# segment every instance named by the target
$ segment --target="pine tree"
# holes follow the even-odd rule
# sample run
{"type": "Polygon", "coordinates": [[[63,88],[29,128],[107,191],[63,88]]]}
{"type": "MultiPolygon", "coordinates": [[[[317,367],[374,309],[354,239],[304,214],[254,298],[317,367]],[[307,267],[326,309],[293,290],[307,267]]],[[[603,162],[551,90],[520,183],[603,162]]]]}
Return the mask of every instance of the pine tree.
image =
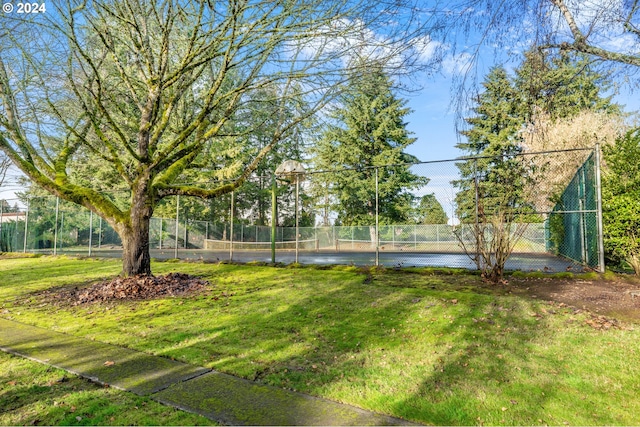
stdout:
{"type": "Polygon", "coordinates": [[[433,193],[427,194],[421,197],[418,205],[415,210],[415,219],[417,224],[447,224],[449,219],[444,209],[433,193]]]}
{"type": "Polygon", "coordinates": [[[531,187],[533,177],[530,173],[531,167],[520,154],[523,149],[521,132],[527,123],[531,122],[539,110],[557,119],[569,117],[587,109],[598,111],[615,111],[618,107],[610,103],[610,98],[601,97],[601,90],[606,87],[606,79],[590,69],[584,59],[561,55],[557,57],[547,57],[530,52],[512,80],[503,67],[495,67],[487,75],[483,84],[484,90],[478,97],[472,116],[466,119],[469,128],[461,132],[467,141],[459,143],[457,147],[476,157],[457,163],[462,178],[454,183],[460,190],[456,197],[460,222],[471,224],[474,241],[470,250],[467,238],[463,235],[464,229],[458,230],[460,242],[486,278],[494,282],[501,282],[505,262],[518,238],[527,226],[521,225],[533,219],[522,215],[534,211],[533,204],[525,190],[531,187]]]}
{"type": "Polygon", "coordinates": [[[514,207],[521,201],[514,190],[514,186],[521,185],[521,172],[514,157],[521,152],[519,131],[523,123],[519,113],[518,94],[504,67],[493,67],[483,83],[484,90],[478,97],[473,111],[475,115],[464,120],[470,126],[459,133],[466,137],[466,141],[458,143],[456,147],[467,152],[471,156],[481,157],[457,163],[462,178],[454,183],[460,190],[456,196],[456,202],[458,209],[458,216],[461,222],[473,222],[476,217],[476,199],[483,201],[480,214],[488,214],[495,209],[496,203],[505,203],[504,197],[508,194],[514,195],[516,199],[506,200],[507,204],[514,207]]]}
{"type": "Polygon", "coordinates": [[[332,210],[339,214],[336,223],[342,225],[373,225],[375,214],[376,166],[393,165],[378,169],[379,196],[379,216],[381,224],[406,223],[410,217],[413,197],[409,190],[426,184],[426,180],[412,173],[406,164],[417,160],[403,151],[415,141],[406,128],[405,117],[410,111],[404,100],[397,98],[392,89],[392,82],[380,66],[365,74],[352,76],[349,89],[341,104],[333,113],[334,124],[330,125],[314,149],[314,163],[316,169],[337,171],[317,176],[316,180],[325,190],[325,200],[330,200],[332,210]]]}
{"type": "Polygon", "coordinates": [[[603,92],[607,91],[612,87],[606,77],[593,68],[589,60],[583,55],[566,52],[561,52],[555,55],[547,51],[535,49],[525,52],[525,59],[516,71],[515,86],[519,94],[520,110],[524,120],[531,121],[532,117],[537,111],[541,111],[549,115],[553,120],[572,117],[585,110],[600,112],[619,113],[621,107],[611,102],[613,96],[603,96],[603,92]]]}

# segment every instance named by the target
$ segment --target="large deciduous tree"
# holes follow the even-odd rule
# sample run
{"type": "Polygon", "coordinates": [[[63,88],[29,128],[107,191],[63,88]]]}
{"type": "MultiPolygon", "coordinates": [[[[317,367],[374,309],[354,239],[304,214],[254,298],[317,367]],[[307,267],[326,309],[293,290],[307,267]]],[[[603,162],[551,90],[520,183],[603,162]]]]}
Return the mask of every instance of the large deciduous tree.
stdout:
{"type": "Polygon", "coordinates": [[[34,183],[55,195],[88,208],[103,217],[120,235],[123,245],[123,274],[150,274],[149,220],[159,202],[170,195],[216,198],[237,188],[250,176],[271,149],[294,132],[297,125],[332,99],[341,87],[345,74],[345,60],[353,50],[407,72],[412,56],[406,53],[420,48],[421,24],[412,18],[382,23],[381,16],[404,16],[415,11],[411,3],[334,0],[231,0],[224,2],[204,0],[170,0],[161,2],[137,0],[97,0],[88,2],[65,0],[52,4],[44,15],[4,15],[0,25],[0,148],[34,183]],[[250,136],[260,123],[243,126],[242,118],[261,105],[270,110],[270,132],[257,147],[250,136]],[[311,103],[291,115],[288,106],[302,95],[311,103]],[[194,185],[193,172],[205,170],[210,179],[194,185]],[[102,183],[86,178],[93,168],[102,183]],[[124,197],[107,193],[112,189],[125,190],[124,197]],[[377,24],[383,33],[375,33],[371,28],[377,24]]]}

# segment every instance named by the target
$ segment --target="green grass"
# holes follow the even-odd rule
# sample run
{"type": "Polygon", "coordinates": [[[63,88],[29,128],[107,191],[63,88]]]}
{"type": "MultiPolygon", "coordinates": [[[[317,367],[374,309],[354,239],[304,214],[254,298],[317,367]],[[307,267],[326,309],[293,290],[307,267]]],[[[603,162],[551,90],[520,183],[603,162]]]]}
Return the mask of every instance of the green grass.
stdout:
{"type": "Polygon", "coordinates": [[[60,370],[18,357],[0,352],[0,425],[207,425],[212,423],[205,418],[174,409],[157,403],[147,398],[109,388],[101,387],[60,370]]]}
{"type": "Polygon", "coordinates": [[[197,296],[61,308],[44,303],[40,291],[61,286],[77,286],[118,273],[120,262],[43,257],[36,259],[0,259],[0,315],[31,324],[173,358],[277,386],[332,399],[390,415],[428,424],[575,425],[627,425],[640,423],[640,363],[640,334],[632,324],[621,330],[599,331],[585,325],[586,314],[481,285],[479,276],[452,270],[416,269],[401,271],[374,269],[365,272],[355,267],[323,268],[280,268],[223,264],[153,263],[154,273],[183,272],[204,277],[212,284],[207,293],[197,296]]]}

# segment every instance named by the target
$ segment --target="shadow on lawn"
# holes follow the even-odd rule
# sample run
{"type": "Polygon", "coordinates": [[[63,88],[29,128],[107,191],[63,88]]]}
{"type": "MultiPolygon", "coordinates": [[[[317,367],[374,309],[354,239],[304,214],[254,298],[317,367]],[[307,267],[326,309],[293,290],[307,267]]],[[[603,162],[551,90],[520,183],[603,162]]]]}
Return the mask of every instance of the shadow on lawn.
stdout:
{"type": "Polygon", "coordinates": [[[549,326],[545,319],[520,306],[507,306],[496,301],[487,300],[482,303],[458,302],[462,309],[456,318],[440,329],[438,334],[448,350],[440,355],[431,373],[422,378],[419,391],[407,399],[395,405],[394,409],[408,418],[424,420],[436,424],[457,425],[492,424],[525,424],[548,423],[558,424],[558,420],[553,421],[545,420],[543,414],[545,403],[554,397],[553,375],[539,377],[541,362],[550,370],[559,369],[559,362],[550,359],[542,360],[532,358],[533,341],[549,326]]]}
{"type": "Polygon", "coordinates": [[[272,385],[332,398],[410,420],[434,424],[525,423],[548,422],[542,414],[545,402],[554,396],[553,373],[533,381],[526,380],[528,374],[537,375],[543,362],[549,371],[560,368],[556,360],[532,360],[531,347],[539,334],[549,328],[546,319],[534,313],[528,303],[517,304],[514,300],[498,299],[489,289],[470,290],[470,282],[477,280],[461,279],[463,285],[455,286],[432,277],[401,275],[392,284],[360,276],[350,282],[329,284],[321,291],[306,292],[307,288],[294,282],[280,287],[266,287],[260,298],[248,297],[248,293],[261,292],[259,288],[224,300],[218,313],[211,316],[211,324],[196,333],[179,333],[168,339],[167,344],[193,340],[190,344],[167,349],[166,355],[174,357],[183,353],[215,356],[206,366],[272,385]],[[422,342],[421,331],[432,339],[422,342]]]}
{"type": "Polygon", "coordinates": [[[560,369],[556,360],[532,360],[531,343],[550,326],[545,318],[533,315],[531,303],[497,297],[492,290],[478,287],[478,277],[462,276],[445,281],[441,278],[416,274],[366,276],[328,270],[312,272],[300,280],[296,269],[256,269],[253,277],[239,283],[215,284],[207,295],[142,303],[121,303],[118,316],[118,343],[125,338],[132,347],[277,386],[351,403],[371,410],[420,422],[451,425],[462,424],[529,424],[541,421],[557,424],[562,420],[546,420],[542,414],[545,403],[554,393],[553,372],[529,382],[527,374],[538,375],[542,363],[550,371],[560,369]],[[173,304],[184,304],[179,311],[172,309],[173,304]]]}

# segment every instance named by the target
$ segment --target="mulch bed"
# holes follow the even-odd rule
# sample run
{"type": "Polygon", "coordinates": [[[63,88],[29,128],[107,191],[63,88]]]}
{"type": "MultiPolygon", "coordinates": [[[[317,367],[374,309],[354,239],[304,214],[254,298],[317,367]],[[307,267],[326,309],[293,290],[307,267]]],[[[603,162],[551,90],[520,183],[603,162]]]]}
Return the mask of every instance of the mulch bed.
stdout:
{"type": "Polygon", "coordinates": [[[623,279],[613,281],[603,280],[566,280],[551,278],[535,279],[537,278],[513,279],[509,281],[514,291],[527,294],[531,297],[566,304],[593,313],[594,317],[589,324],[596,329],[608,329],[617,325],[612,319],[630,320],[636,323],[640,322],[640,279],[630,276],[623,279]]]}
{"type": "Polygon", "coordinates": [[[71,305],[77,305],[100,302],[111,302],[117,300],[140,300],[158,298],[170,296],[182,296],[202,292],[210,285],[207,281],[190,275],[179,273],[170,273],[164,276],[147,276],[143,275],[126,277],[120,277],[96,283],[86,288],[76,288],[55,293],[51,295],[58,303],[67,303],[71,305]]]}

